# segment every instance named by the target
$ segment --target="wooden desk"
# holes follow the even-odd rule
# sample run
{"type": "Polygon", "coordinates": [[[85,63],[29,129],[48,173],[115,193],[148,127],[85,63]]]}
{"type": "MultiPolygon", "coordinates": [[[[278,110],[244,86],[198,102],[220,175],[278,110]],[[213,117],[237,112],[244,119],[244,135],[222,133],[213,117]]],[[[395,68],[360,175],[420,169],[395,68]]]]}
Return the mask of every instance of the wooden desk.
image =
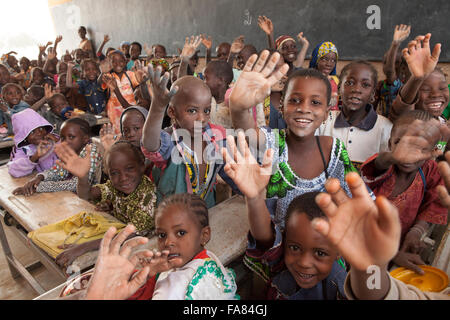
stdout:
{"type": "MultiPolygon", "coordinates": [[[[242,255],[245,251],[247,247],[247,235],[249,228],[246,205],[243,197],[239,196],[234,196],[209,210],[209,218],[211,230],[211,240],[205,247],[214,253],[225,266],[242,255]]],[[[65,285],[65,283],[36,298],[36,300],[43,300],[54,299],[58,297],[65,285]]],[[[144,249],[154,249],[158,248],[157,241],[157,237],[152,237],[147,244],[135,248],[133,252],[144,249]]],[[[94,253],[90,253],[90,259],[96,259],[97,255],[97,251],[94,253]]],[[[95,260],[89,263],[95,264],[95,260]]]]}
{"type": "MultiPolygon", "coordinates": [[[[35,175],[19,178],[13,178],[9,174],[6,166],[0,166],[0,205],[23,227],[29,232],[44,226],[55,223],[70,217],[84,210],[92,212],[96,212],[93,205],[81,199],[75,194],[71,192],[43,193],[34,194],[32,197],[14,196],[11,192],[16,188],[22,186],[35,175]]],[[[13,277],[23,276],[36,291],[41,295],[45,291],[32,277],[24,266],[16,259],[11,251],[3,228],[0,223],[0,239],[13,277]]],[[[55,261],[42,250],[29,240],[26,233],[14,227],[10,229],[18,235],[19,239],[23,242],[38,255],[40,261],[43,265],[61,278],[61,282],[66,280],[67,276],[60,267],[56,265],[55,261]]],[[[108,213],[100,212],[103,215],[108,216],[108,213]]]]}

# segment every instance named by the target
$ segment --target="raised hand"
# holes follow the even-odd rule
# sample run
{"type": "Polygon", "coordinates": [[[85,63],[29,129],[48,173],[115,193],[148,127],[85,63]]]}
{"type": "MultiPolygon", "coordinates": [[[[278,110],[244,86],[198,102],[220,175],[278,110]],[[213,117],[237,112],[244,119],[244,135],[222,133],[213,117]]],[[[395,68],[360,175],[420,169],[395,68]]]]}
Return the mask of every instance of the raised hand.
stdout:
{"type": "Polygon", "coordinates": [[[272,172],[273,149],[266,150],[262,165],[259,165],[250,151],[243,132],[239,130],[238,135],[238,143],[240,151],[237,148],[233,136],[227,136],[227,147],[231,152],[231,157],[226,148],[222,148],[222,154],[226,162],[224,169],[226,173],[235,183],[241,191],[247,198],[252,199],[265,195],[264,191],[270,179],[272,172]]]}
{"type": "Polygon", "coordinates": [[[104,73],[102,77],[103,82],[104,82],[111,91],[113,91],[118,88],[118,85],[116,80],[112,75],[105,73],[104,73]]]}
{"type": "Polygon", "coordinates": [[[189,60],[195,54],[198,47],[202,41],[200,36],[191,36],[191,38],[187,37],[186,37],[184,46],[180,55],[180,58],[185,60],[189,60]]]}
{"type": "Polygon", "coordinates": [[[149,46],[146,42],[144,45],[144,51],[146,52],[147,56],[149,59],[153,58],[153,49],[154,48],[150,47],[149,46]]]}
{"type": "Polygon", "coordinates": [[[413,40],[409,42],[408,47],[402,50],[403,55],[408,65],[410,71],[413,76],[417,78],[422,79],[428,76],[435,68],[438,62],[441,50],[441,43],[436,44],[431,54],[430,47],[430,42],[431,34],[429,33],[424,36],[418,36],[413,40]]]}
{"type": "Polygon", "coordinates": [[[415,163],[419,161],[427,160],[434,157],[438,156],[442,151],[435,149],[435,146],[441,136],[441,126],[438,120],[433,119],[430,121],[425,122],[421,120],[416,120],[409,125],[405,133],[398,142],[394,141],[394,145],[392,148],[391,154],[394,164],[415,163]]]}
{"type": "Polygon", "coordinates": [[[47,101],[55,95],[55,92],[50,84],[44,84],[44,95],[47,100],[47,101]]]}
{"type": "Polygon", "coordinates": [[[353,197],[349,198],[341,187],[338,180],[334,178],[329,179],[325,185],[327,192],[319,194],[316,198],[317,204],[329,219],[315,218],[312,223],[314,228],[331,242],[350,265],[358,271],[366,272],[368,267],[374,265],[381,267],[385,267],[398,251],[401,233],[401,227],[397,209],[383,196],[377,197],[376,202],[372,200],[362,179],[357,173],[348,173],[345,178],[353,197]]]}
{"type": "Polygon", "coordinates": [[[61,35],[57,36],[57,37],[55,41],[55,46],[62,41],[63,38],[62,35],[61,35]]]}
{"type": "Polygon", "coordinates": [[[402,25],[396,25],[395,29],[394,30],[393,40],[394,42],[399,44],[405,40],[407,39],[410,34],[411,28],[411,26],[400,24],[402,25]]]}
{"type": "Polygon", "coordinates": [[[201,36],[201,40],[202,44],[206,47],[206,49],[210,50],[212,46],[212,40],[211,35],[210,37],[209,35],[207,39],[206,36],[202,34],[201,36]]]}
{"type": "Polygon", "coordinates": [[[280,57],[280,53],[276,52],[269,57],[269,51],[265,50],[261,53],[259,59],[256,54],[251,56],[248,60],[230,95],[230,107],[236,110],[248,109],[255,106],[266,98],[270,93],[271,87],[285,76],[290,67],[286,64],[274,71],[280,57]]]}
{"type": "Polygon", "coordinates": [[[110,39],[109,35],[105,34],[104,37],[103,44],[105,44],[110,41],[110,39]]]}
{"type": "Polygon", "coordinates": [[[109,73],[111,71],[112,67],[110,60],[110,59],[107,58],[100,62],[100,66],[99,66],[102,73],[109,73]]]}
{"type": "Polygon", "coordinates": [[[106,153],[109,150],[114,143],[120,140],[120,136],[116,135],[115,132],[113,125],[110,123],[103,125],[100,131],[100,139],[106,153]]]}
{"type": "Polygon", "coordinates": [[[238,54],[243,48],[245,44],[244,41],[244,36],[242,35],[234,39],[234,40],[230,48],[230,53],[234,54],[238,54]]]}
{"type": "MultiPolygon", "coordinates": [[[[91,164],[91,160],[89,156],[82,158],[73,151],[73,149],[68,146],[66,142],[64,142],[55,146],[55,152],[59,158],[56,163],[66,170],[67,170],[75,176],[79,178],[82,178],[87,176],[89,172],[91,164]]],[[[91,149],[90,145],[86,147],[86,154],[90,155],[91,149]]]]}
{"type": "Polygon", "coordinates": [[[259,16],[258,19],[258,26],[268,35],[272,34],[274,29],[273,26],[273,24],[271,20],[265,16],[259,16]]]}
{"type": "Polygon", "coordinates": [[[161,77],[162,67],[158,65],[155,71],[151,64],[148,68],[149,79],[151,83],[151,92],[153,93],[152,98],[152,103],[151,107],[152,109],[155,105],[164,109],[168,104],[172,96],[178,91],[178,87],[173,85],[169,92],[167,88],[167,84],[171,75],[167,71],[161,77]]]}
{"type": "Polygon", "coordinates": [[[305,36],[304,37],[303,32],[300,32],[297,36],[297,38],[302,45],[303,46],[308,46],[309,48],[309,42],[305,36]]]}
{"type": "Polygon", "coordinates": [[[164,272],[169,270],[173,268],[173,267],[170,262],[169,263],[168,256],[170,251],[168,250],[164,250],[160,252],[158,251],[153,252],[153,255],[149,258],[140,260],[140,265],[143,267],[149,267],[150,269],[148,276],[148,277],[152,277],[158,273],[164,272]]]}
{"type": "Polygon", "coordinates": [[[54,146],[54,141],[46,139],[44,139],[40,141],[37,147],[37,149],[34,155],[30,157],[30,160],[34,162],[36,162],[41,158],[49,153],[50,153],[54,146]]]}
{"type": "Polygon", "coordinates": [[[135,272],[140,260],[152,257],[153,253],[149,250],[142,251],[131,254],[132,249],[137,246],[147,243],[149,239],[142,237],[136,237],[124,242],[135,230],[134,226],[128,225],[113,239],[116,230],[113,226],[107,231],[101,243],[99,253],[92,278],[90,280],[85,298],[88,300],[123,300],[128,298],[132,295],[146,282],[150,267],[146,266],[136,273],[135,272]]]}

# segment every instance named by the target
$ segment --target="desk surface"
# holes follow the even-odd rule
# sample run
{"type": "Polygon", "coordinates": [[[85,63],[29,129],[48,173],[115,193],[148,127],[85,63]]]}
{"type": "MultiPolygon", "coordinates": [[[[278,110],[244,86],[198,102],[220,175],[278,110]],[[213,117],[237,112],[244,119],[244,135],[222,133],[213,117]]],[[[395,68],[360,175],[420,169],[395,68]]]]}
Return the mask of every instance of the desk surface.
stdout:
{"type": "MultiPolygon", "coordinates": [[[[5,165],[0,167],[0,205],[6,210],[28,231],[32,231],[44,226],[61,221],[74,215],[84,210],[93,212],[97,212],[94,206],[88,202],[79,198],[76,194],[69,192],[43,193],[37,193],[29,197],[12,195],[12,191],[16,188],[22,186],[34,176],[34,174],[26,177],[18,178],[14,178],[9,175],[7,166],[5,165]]],[[[103,215],[107,216],[107,213],[101,212],[103,215]]]]}

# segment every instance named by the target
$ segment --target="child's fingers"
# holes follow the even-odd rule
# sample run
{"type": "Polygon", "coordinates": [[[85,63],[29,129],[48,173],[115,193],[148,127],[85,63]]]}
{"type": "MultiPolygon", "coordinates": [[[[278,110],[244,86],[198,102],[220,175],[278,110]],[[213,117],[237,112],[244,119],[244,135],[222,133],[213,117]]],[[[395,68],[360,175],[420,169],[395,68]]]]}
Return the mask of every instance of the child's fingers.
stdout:
{"type": "Polygon", "coordinates": [[[331,218],[335,216],[337,214],[338,208],[334,202],[333,202],[331,197],[329,194],[325,193],[321,193],[316,196],[315,200],[320,209],[324,212],[327,217],[331,218]]]}
{"type": "Polygon", "coordinates": [[[262,173],[264,174],[271,175],[272,173],[272,165],[274,153],[274,150],[270,148],[265,151],[262,164],[262,173]]]}
{"type": "MultiPolygon", "coordinates": [[[[450,190],[450,167],[448,162],[444,161],[440,161],[438,164],[439,173],[440,173],[444,181],[445,185],[448,190],[450,190]]],[[[446,158],[450,153],[449,151],[445,154],[446,158]]]]}
{"type": "Polygon", "coordinates": [[[178,86],[172,86],[168,94],[169,98],[173,97],[177,92],[179,88],[178,86]]]}
{"type": "Polygon", "coordinates": [[[423,38],[422,43],[422,47],[425,48],[430,48],[430,43],[431,33],[426,34],[423,38]]]}
{"type": "Polygon", "coordinates": [[[372,216],[376,219],[376,223],[373,224],[376,229],[377,230],[373,229],[375,234],[379,233],[382,238],[387,236],[391,237],[392,241],[396,243],[396,249],[398,249],[399,241],[400,243],[401,227],[397,208],[384,196],[378,196],[375,202],[376,206],[378,210],[374,210],[372,216]]]}
{"type": "Polygon", "coordinates": [[[353,197],[354,198],[356,197],[365,198],[368,200],[372,201],[366,186],[359,174],[355,172],[349,172],[345,177],[346,182],[349,187],[353,197]]]}
{"type": "Polygon", "coordinates": [[[406,267],[411,270],[415,272],[420,275],[424,275],[424,271],[418,266],[418,264],[423,265],[425,264],[421,259],[420,257],[416,257],[416,255],[414,255],[409,258],[406,263],[406,267]]]}
{"type": "Polygon", "coordinates": [[[239,149],[241,153],[243,156],[242,160],[251,163],[256,163],[256,161],[251,153],[248,145],[246,139],[245,135],[243,131],[239,131],[238,134],[238,139],[237,137],[239,149]]]}
{"type": "Polygon", "coordinates": [[[447,190],[444,186],[440,185],[441,186],[437,186],[437,190],[441,204],[445,207],[450,210],[450,196],[447,190]]]}
{"type": "Polygon", "coordinates": [[[331,178],[327,180],[325,184],[325,188],[330,195],[335,204],[338,206],[344,203],[350,199],[340,185],[339,180],[335,178],[331,178]]]}
{"type": "Polygon", "coordinates": [[[327,237],[329,233],[330,227],[329,223],[324,219],[320,218],[314,218],[311,222],[313,229],[320,233],[322,236],[327,237]]]}
{"type": "Polygon", "coordinates": [[[229,146],[231,153],[232,156],[234,160],[234,163],[239,163],[237,164],[243,163],[243,158],[238,148],[234,139],[234,137],[230,136],[228,136],[227,139],[227,147],[229,146]]]}
{"type": "Polygon", "coordinates": [[[433,50],[432,55],[433,59],[436,61],[440,60],[439,59],[439,58],[441,51],[441,44],[439,43],[437,44],[436,44],[433,50]]]}

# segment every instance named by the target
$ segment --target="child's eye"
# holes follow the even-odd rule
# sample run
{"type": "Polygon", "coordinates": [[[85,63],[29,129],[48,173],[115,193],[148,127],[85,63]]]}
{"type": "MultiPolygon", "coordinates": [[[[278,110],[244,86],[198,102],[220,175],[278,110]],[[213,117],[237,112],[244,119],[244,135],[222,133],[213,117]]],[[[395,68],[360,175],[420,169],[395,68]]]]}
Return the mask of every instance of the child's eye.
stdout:
{"type": "Polygon", "coordinates": [[[427,92],[431,90],[429,87],[423,87],[419,89],[422,91],[423,91],[427,92]]]}
{"type": "Polygon", "coordinates": [[[347,80],[345,83],[345,85],[352,86],[350,85],[354,85],[354,82],[350,80],[347,80]]]}
{"type": "Polygon", "coordinates": [[[188,109],[187,112],[193,114],[194,114],[198,111],[195,109],[188,109]]]}
{"type": "Polygon", "coordinates": [[[369,83],[363,83],[362,86],[363,88],[367,88],[371,87],[371,84],[369,83]]]}
{"type": "Polygon", "coordinates": [[[181,230],[177,232],[177,235],[180,236],[184,236],[186,233],[186,231],[182,230],[181,230]]]}
{"type": "Polygon", "coordinates": [[[162,233],[158,233],[157,236],[159,239],[164,239],[166,237],[166,233],[160,232],[162,233]]]}
{"type": "Polygon", "coordinates": [[[289,245],[288,247],[290,250],[295,252],[300,250],[299,246],[295,245],[289,245]]]}
{"type": "Polygon", "coordinates": [[[325,252],[321,250],[317,250],[316,253],[317,256],[323,258],[321,257],[325,257],[329,255],[325,252]]]}
{"type": "Polygon", "coordinates": [[[296,104],[300,103],[300,99],[296,98],[291,98],[290,100],[289,98],[289,103],[296,104]]]}
{"type": "Polygon", "coordinates": [[[210,114],[211,110],[209,109],[205,109],[204,112],[206,114],[210,114]]]}
{"type": "Polygon", "coordinates": [[[315,105],[320,105],[323,103],[321,101],[317,100],[312,100],[312,104],[315,105]]]}

